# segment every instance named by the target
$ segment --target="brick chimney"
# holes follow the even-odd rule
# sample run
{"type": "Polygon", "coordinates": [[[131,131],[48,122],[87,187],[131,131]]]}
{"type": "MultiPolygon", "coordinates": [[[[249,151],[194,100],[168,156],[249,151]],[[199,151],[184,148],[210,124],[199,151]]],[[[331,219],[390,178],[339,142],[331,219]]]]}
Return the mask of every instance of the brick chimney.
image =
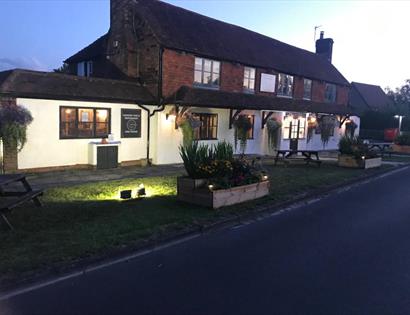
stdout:
{"type": "Polygon", "coordinates": [[[320,31],[320,37],[316,42],[316,54],[323,56],[326,59],[331,63],[332,61],[332,57],[333,43],[334,43],[333,39],[329,38],[324,38],[324,31],[320,31]]]}
{"type": "Polygon", "coordinates": [[[133,32],[133,0],[110,0],[110,24],[109,37],[107,47],[107,58],[124,76],[134,78],[138,77],[136,48],[137,44],[137,41],[133,32]]]}

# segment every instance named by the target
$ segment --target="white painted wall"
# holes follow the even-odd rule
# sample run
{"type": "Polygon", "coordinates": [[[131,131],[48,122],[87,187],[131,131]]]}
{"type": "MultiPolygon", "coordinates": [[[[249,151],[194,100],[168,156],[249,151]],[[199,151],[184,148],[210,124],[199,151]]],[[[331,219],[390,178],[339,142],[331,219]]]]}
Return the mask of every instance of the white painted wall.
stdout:
{"type": "Polygon", "coordinates": [[[134,105],[93,102],[30,99],[19,98],[16,103],[26,108],[32,113],[33,121],[29,126],[27,130],[27,142],[23,149],[18,155],[18,165],[19,169],[61,166],[66,166],[89,163],[89,143],[99,139],[59,139],[59,106],[90,107],[111,108],[111,131],[114,135],[114,140],[121,141],[121,145],[119,149],[119,162],[137,160],[146,158],[146,143],[147,139],[146,130],[146,114],[144,110],[140,110],[142,114],[141,123],[142,138],[121,138],[121,108],[138,108],[134,105]]]}
{"type": "MultiPolygon", "coordinates": [[[[166,120],[166,114],[171,111],[172,106],[167,106],[165,110],[159,113],[154,117],[152,122],[153,130],[152,142],[156,144],[156,148],[152,148],[153,156],[153,164],[162,164],[181,163],[182,161],[180,157],[178,148],[182,142],[182,133],[179,129],[175,129],[175,116],[170,116],[166,120]]],[[[215,144],[219,141],[224,140],[234,145],[234,129],[229,129],[229,109],[199,108],[195,107],[190,110],[193,113],[214,113],[218,114],[218,140],[212,140],[200,141],[200,143],[211,145],[215,144]]],[[[240,114],[255,115],[254,132],[254,138],[247,141],[246,154],[265,154],[267,138],[261,128],[261,113],[258,111],[244,111],[240,114]]],[[[239,142],[238,144],[238,154],[239,152],[239,142]]]]}

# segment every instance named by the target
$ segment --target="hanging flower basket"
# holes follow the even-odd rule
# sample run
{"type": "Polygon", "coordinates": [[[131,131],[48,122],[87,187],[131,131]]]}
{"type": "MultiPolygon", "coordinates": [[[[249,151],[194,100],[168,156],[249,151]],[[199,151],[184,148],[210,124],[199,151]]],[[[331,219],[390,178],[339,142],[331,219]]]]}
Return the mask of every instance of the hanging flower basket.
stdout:
{"type": "Polygon", "coordinates": [[[279,138],[282,125],[282,123],[275,118],[274,118],[267,120],[266,125],[267,129],[268,139],[269,148],[275,150],[278,148],[279,138]]]}
{"type": "Polygon", "coordinates": [[[246,149],[248,132],[250,131],[252,127],[252,123],[250,119],[245,115],[241,115],[233,122],[234,132],[234,138],[235,150],[237,150],[238,141],[239,141],[241,154],[244,154],[246,149]]]}

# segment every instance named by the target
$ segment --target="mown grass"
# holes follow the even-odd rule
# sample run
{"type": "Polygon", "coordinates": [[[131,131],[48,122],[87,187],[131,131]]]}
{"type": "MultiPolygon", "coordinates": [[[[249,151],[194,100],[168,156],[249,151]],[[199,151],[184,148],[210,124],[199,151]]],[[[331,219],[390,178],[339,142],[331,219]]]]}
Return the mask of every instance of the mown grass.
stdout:
{"type": "Polygon", "coordinates": [[[292,199],[297,195],[346,181],[375,172],[374,170],[366,170],[342,169],[333,164],[325,163],[321,167],[301,165],[266,167],[271,183],[271,194],[265,198],[216,211],[197,206],[179,202],[176,197],[176,177],[157,177],[96,183],[67,187],[59,187],[47,190],[42,198],[44,205],[41,209],[28,204],[13,211],[8,217],[17,230],[11,232],[6,229],[4,224],[0,225],[0,283],[5,283],[23,276],[31,275],[35,271],[53,268],[57,266],[66,265],[79,259],[103,254],[119,248],[126,247],[148,238],[155,238],[162,235],[218,220],[235,212],[244,212],[253,211],[257,205],[271,204],[292,199]],[[119,191],[123,189],[132,189],[138,187],[142,182],[145,186],[148,196],[141,200],[119,201],[119,191]]]}

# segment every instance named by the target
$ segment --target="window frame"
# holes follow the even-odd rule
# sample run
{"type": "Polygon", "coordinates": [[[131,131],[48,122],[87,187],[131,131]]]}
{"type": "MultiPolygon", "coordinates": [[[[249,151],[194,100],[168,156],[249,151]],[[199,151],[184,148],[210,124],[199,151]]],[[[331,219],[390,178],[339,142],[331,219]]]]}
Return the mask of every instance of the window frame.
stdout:
{"type": "Polygon", "coordinates": [[[93,61],[91,60],[87,61],[82,61],[78,63],[77,64],[77,76],[86,77],[91,77],[93,73],[93,61]],[[79,72],[80,68],[82,68],[82,69],[81,73],[79,72]]]}
{"type": "Polygon", "coordinates": [[[108,114],[108,120],[107,122],[108,126],[108,130],[107,137],[111,132],[111,121],[112,123],[111,114],[111,108],[95,107],[91,107],[69,106],[65,106],[61,105],[63,106],[59,106],[59,140],[82,139],[99,139],[104,138],[104,135],[96,135],[97,119],[97,113],[96,115],[97,110],[106,110],[108,114]],[[78,135],[79,115],[79,110],[84,109],[93,110],[93,137],[73,136],[64,136],[62,130],[62,110],[68,109],[75,110],[75,118],[74,125],[75,123],[76,132],[78,135]]]}
{"type": "Polygon", "coordinates": [[[337,99],[337,85],[332,83],[327,83],[326,81],[325,85],[324,98],[324,102],[329,103],[336,103],[337,99]],[[329,86],[333,86],[334,88],[334,99],[331,100],[327,98],[327,87],[329,86]]]}
{"type": "Polygon", "coordinates": [[[245,66],[244,69],[243,86],[243,90],[248,93],[253,93],[255,92],[256,82],[256,68],[245,66]],[[253,81],[253,85],[251,89],[250,85],[251,81],[253,81]],[[246,75],[248,69],[249,73],[249,76],[246,75]],[[253,78],[252,75],[252,70],[253,72],[253,78]]]}
{"type": "Polygon", "coordinates": [[[194,132],[194,140],[197,141],[207,141],[218,140],[218,128],[219,118],[217,113],[192,113],[193,117],[195,118],[199,118],[200,123],[201,121],[201,126],[197,129],[199,129],[198,134],[199,132],[199,138],[196,138],[194,132]],[[216,117],[216,122],[215,126],[208,126],[208,137],[206,138],[202,138],[202,131],[203,125],[202,127],[203,122],[202,117],[216,117]],[[211,130],[211,128],[215,128],[215,132],[216,136],[215,138],[209,137],[209,130],[211,130]]]}
{"type": "Polygon", "coordinates": [[[303,99],[306,100],[312,100],[313,83],[313,80],[305,78],[303,78],[303,84],[304,82],[303,87],[304,87],[303,92],[303,99]],[[306,81],[310,81],[310,90],[309,97],[306,97],[305,94],[306,91],[305,88],[306,85],[305,84],[306,81]]]}
{"type": "Polygon", "coordinates": [[[194,65],[194,76],[193,85],[199,87],[215,89],[219,89],[221,85],[221,69],[222,65],[221,61],[195,56],[194,65]],[[214,71],[214,63],[218,63],[219,65],[218,80],[218,84],[209,83],[205,83],[204,78],[204,74],[209,71],[205,71],[205,61],[209,61],[211,62],[211,66],[210,73],[212,78],[214,74],[217,74],[214,71]],[[201,73],[201,82],[197,82],[195,78],[195,74],[200,71],[201,73]],[[201,70],[196,69],[196,63],[197,59],[201,59],[201,70]]]}
{"type": "Polygon", "coordinates": [[[276,95],[279,97],[289,98],[293,98],[295,81],[293,76],[289,74],[283,73],[278,73],[276,95]],[[287,76],[291,78],[292,80],[290,95],[284,94],[281,93],[280,85],[281,83],[281,77],[283,76],[287,76]]]}

